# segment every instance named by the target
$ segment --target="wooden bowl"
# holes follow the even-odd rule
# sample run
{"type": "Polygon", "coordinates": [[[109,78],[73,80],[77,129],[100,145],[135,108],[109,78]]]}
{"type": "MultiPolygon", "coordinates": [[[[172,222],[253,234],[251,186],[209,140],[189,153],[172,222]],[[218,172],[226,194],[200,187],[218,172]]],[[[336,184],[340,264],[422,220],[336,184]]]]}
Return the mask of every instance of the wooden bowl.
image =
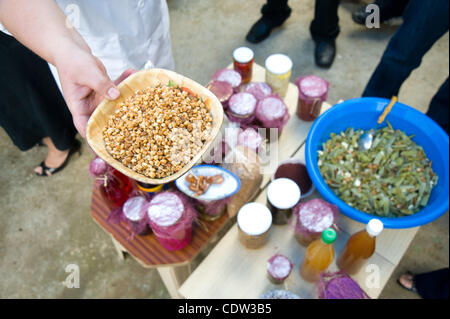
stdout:
{"type": "Polygon", "coordinates": [[[116,100],[112,101],[104,99],[95,110],[88,121],[86,135],[89,144],[96,154],[104,160],[111,166],[132,179],[145,183],[155,185],[168,183],[178,178],[187,172],[192,166],[198,162],[220,131],[224,116],[223,109],[221,104],[214,94],[204,87],[196,82],[172,71],[161,69],[149,69],[140,71],[130,76],[121,83],[118,87],[122,95],[116,100]],[[138,90],[156,86],[160,84],[168,86],[169,80],[181,87],[186,87],[199,96],[210,106],[210,112],[213,120],[211,132],[199,153],[194,156],[191,161],[175,174],[159,179],[152,179],[136,172],[127,167],[117,160],[112,157],[106,150],[103,137],[103,130],[109,120],[113,114],[118,104],[134,94],[138,90]]]}

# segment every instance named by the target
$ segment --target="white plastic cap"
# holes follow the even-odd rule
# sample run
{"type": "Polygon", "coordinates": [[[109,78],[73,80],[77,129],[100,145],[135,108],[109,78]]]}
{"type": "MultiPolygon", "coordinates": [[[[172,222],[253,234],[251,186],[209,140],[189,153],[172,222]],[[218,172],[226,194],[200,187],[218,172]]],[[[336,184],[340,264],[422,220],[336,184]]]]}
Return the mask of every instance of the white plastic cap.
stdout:
{"type": "Polygon", "coordinates": [[[378,236],[382,231],[383,229],[383,223],[378,219],[374,219],[376,218],[372,219],[371,219],[367,225],[366,228],[367,233],[371,236],[374,237],[378,236]]]}
{"type": "Polygon", "coordinates": [[[301,192],[299,187],[293,180],[286,178],[280,178],[276,179],[269,184],[267,191],[267,197],[272,205],[279,209],[289,209],[295,206],[299,201],[301,196],[301,192]]]}
{"type": "Polygon", "coordinates": [[[288,72],[292,69],[293,63],[292,61],[287,55],[283,54],[273,54],[268,57],[265,61],[265,66],[268,71],[274,74],[282,75],[288,72]]]}
{"type": "Polygon", "coordinates": [[[252,202],[242,206],[238,213],[237,218],[237,222],[239,226],[242,231],[249,235],[257,236],[264,233],[271,227],[272,223],[272,216],[270,211],[264,204],[252,202]]]}
{"type": "Polygon", "coordinates": [[[233,53],[233,56],[234,60],[240,63],[246,63],[251,61],[254,57],[254,53],[250,48],[246,47],[240,47],[236,49],[235,49],[233,53]]]}

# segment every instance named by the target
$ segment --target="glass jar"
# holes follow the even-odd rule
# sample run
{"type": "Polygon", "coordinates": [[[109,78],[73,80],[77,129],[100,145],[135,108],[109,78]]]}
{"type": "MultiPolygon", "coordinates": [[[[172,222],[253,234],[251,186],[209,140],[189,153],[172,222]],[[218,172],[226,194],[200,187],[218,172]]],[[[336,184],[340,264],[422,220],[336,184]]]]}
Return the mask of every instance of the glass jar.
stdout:
{"type": "Polygon", "coordinates": [[[136,185],[139,192],[143,194],[147,200],[151,200],[151,198],[155,195],[163,191],[165,191],[169,189],[169,184],[164,184],[154,185],[137,181],[136,180],[136,185]]]}
{"type": "Polygon", "coordinates": [[[273,93],[277,93],[280,97],[284,98],[287,92],[291,77],[293,64],[291,59],[287,55],[281,54],[273,54],[268,57],[265,62],[266,73],[265,77],[265,81],[272,87],[273,93]]]}
{"type": "Polygon", "coordinates": [[[313,121],[320,115],[323,102],[327,99],[328,93],[329,83],[323,79],[319,77],[312,75],[297,78],[295,82],[298,88],[299,93],[299,97],[297,109],[297,115],[301,120],[308,121],[313,121]]]}
{"type": "Polygon", "coordinates": [[[142,236],[151,233],[150,229],[148,226],[145,211],[145,204],[148,203],[144,196],[136,196],[128,199],[123,205],[122,210],[124,216],[127,224],[131,229],[132,232],[142,236]]]}
{"type": "Polygon", "coordinates": [[[150,203],[147,211],[149,224],[159,243],[165,248],[170,251],[178,250],[182,249],[188,245],[192,238],[192,224],[194,216],[192,211],[187,206],[187,202],[182,200],[181,196],[174,192],[166,191],[168,192],[162,192],[154,196],[150,203]]]}
{"type": "Polygon", "coordinates": [[[304,161],[299,159],[292,159],[292,158],[281,162],[278,166],[276,170],[271,179],[272,181],[279,178],[288,178],[292,180],[300,187],[301,195],[301,199],[304,199],[308,197],[314,192],[315,188],[309,175],[307,171],[306,165],[304,161]]]}
{"type": "Polygon", "coordinates": [[[268,241],[270,233],[270,228],[272,224],[272,216],[268,208],[264,204],[254,203],[249,203],[242,206],[237,215],[238,235],[239,240],[246,248],[253,249],[257,249],[265,245],[268,241]]]}
{"type": "Polygon", "coordinates": [[[267,265],[267,271],[268,277],[271,282],[275,284],[282,284],[290,274],[292,270],[293,265],[289,259],[285,256],[280,254],[276,254],[269,259],[267,265]]]}
{"type": "Polygon", "coordinates": [[[256,98],[252,94],[244,92],[240,92],[242,93],[237,93],[233,95],[230,99],[228,104],[228,108],[226,112],[228,117],[230,121],[242,124],[249,124],[255,119],[255,115],[254,115],[257,103],[256,98]]]}
{"type": "Polygon", "coordinates": [[[273,181],[269,184],[267,191],[267,203],[272,215],[273,224],[279,225],[283,225],[288,223],[292,215],[293,209],[300,199],[301,195],[300,189],[296,183],[290,179],[286,178],[281,178],[273,181]]]}
{"type": "Polygon", "coordinates": [[[241,47],[234,50],[233,55],[233,61],[234,69],[241,74],[242,78],[242,82],[245,84],[251,81],[254,59],[254,53],[250,48],[246,47],[241,47]]]}
{"type": "Polygon", "coordinates": [[[329,203],[321,199],[312,199],[306,202],[303,202],[297,205],[294,210],[294,214],[296,219],[295,232],[295,236],[297,240],[301,245],[306,247],[314,240],[319,238],[324,230],[330,227],[334,227],[337,222],[338,214],[338,210],[337,206],[329,203]]]}
{"type": "Polygon", "coordinates": [[[132,190],[132,184],[129,178],[114,168],[110,167],[99,185],[100,194],[107,204],[109,208],[114,209],[122,206],[129,197],[132,190]]]}

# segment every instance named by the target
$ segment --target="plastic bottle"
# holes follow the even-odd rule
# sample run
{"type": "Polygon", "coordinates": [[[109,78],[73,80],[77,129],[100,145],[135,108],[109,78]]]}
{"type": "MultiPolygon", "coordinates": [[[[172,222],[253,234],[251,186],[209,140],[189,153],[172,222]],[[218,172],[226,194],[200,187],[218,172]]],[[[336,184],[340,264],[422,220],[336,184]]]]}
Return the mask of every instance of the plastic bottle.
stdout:
{"type": "Polygon", "coordinates": [[[367,225],[365,230],[362,230],[352,235],[348,240],[337,261],[338,267],[350,275],[357,273],[365,263],[367,259],[371,257],[375,251],[376,241],[376,237],[380,234],[383,229],[383,223],[378,219],[371,219],[367,225]]]}
{"type": "Polygon", "coordinates": [[[320,273],[325,271],[329,266],[333,260],[334,256],[334,249],[333,244],[337,237],[336,231],[331,228],[326,228],[322,233],[321,238],[314,241],[307,248],[303,262],[300,268],[300,274],[304,280],[311,282],[319,281],[320,277],[320,273]]]}

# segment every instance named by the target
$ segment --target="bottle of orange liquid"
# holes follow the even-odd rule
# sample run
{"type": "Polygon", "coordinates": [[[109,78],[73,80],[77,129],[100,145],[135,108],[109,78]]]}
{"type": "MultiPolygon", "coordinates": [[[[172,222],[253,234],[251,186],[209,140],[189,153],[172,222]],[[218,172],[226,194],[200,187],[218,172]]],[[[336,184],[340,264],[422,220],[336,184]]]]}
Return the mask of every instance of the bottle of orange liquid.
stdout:
{"type": "Polygon", "coordinates": [[[380,234],[383,229],[383,225],[381,221],[377,219],[371,219],[367,225],[366,229],[352,235],[347,242],[338,259],[337,262],[338,267],[350,275],[357,273],[365,263],[367,259],[371,257],[375,251],[376,241],[376,237],[380,234]]]}
{"type": "Polygon", "coordinates": [[[322,233],[321,238],[316,240],[309,244],[308,248],[307,248],[303,262],[300,268],[300,274],[304,280],[311,282],[318,281],[320,277],[320,273],[326,270],[333,260],[334,256],[334,251],[333,244],[336,239],[337,235],[335,230],[331,228],[326,228],[322,233]]]}

